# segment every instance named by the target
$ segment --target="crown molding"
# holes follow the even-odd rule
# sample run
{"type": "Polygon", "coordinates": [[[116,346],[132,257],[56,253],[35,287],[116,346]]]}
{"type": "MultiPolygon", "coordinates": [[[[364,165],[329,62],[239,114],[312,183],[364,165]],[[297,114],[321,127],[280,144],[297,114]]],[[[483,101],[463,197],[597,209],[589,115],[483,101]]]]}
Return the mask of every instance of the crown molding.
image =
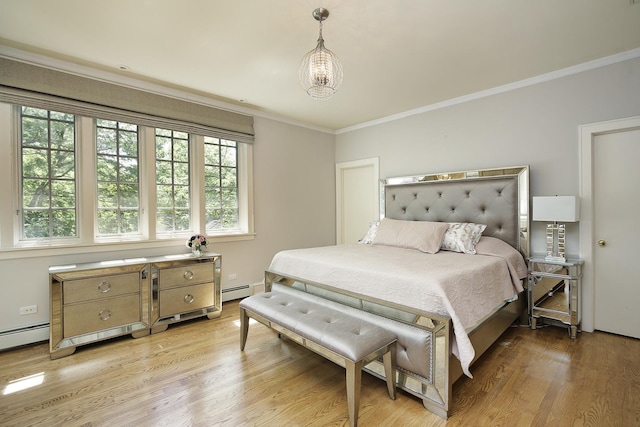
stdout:
{"type": "Polygon", "coordinates": [[[640,57],[640,48],[631,50],[562,69],[519,81],[455,98],[382,118],[339,129],[334,132],[337,134],[341,134],[389,122],[424,113],[441,109],[460,104],[503,93],[554,80],[592,70],[636,58],[640,57]]]}

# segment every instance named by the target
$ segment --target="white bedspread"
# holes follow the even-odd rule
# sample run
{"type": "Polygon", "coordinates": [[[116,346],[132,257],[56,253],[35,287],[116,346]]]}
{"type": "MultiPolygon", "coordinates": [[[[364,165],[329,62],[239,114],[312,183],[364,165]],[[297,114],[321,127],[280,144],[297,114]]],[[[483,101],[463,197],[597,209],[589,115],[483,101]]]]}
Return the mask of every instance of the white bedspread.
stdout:
{"type": "Polygon", "coordinates": [[[452,350],[460,360],[464,373],[471,377],[469,366],[476,354],[466,333],[489,314],[523,290],[520,278],[526,277],[526,266],[522,257],[516,250],[498,239],[483,237],[476,248],[478,254],[472,255],[443,251],[431,255],[414,250],[387,246],[354,244],[282,251],[275,255],[269,268],[274,273],[301,278],[402,305],[451,317],[455,336],[452,350]]]}

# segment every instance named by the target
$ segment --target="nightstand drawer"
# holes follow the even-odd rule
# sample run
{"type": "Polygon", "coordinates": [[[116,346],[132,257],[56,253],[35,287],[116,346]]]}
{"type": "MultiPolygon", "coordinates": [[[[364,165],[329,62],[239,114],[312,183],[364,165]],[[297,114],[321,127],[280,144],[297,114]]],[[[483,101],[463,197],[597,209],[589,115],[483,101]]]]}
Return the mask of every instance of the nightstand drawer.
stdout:
{"type": "Polygon", "coordinates": [[[140,277],[139,273],[127,273],[116,275],[91,277],[91,278],[72,280],[65,281],[63,291],[64,304],[67,304],[98,299],[139,292],[140,290],[140,277]]]}
{"type": "Polygon", "coordinates": [[[88,333],[112,328],[141,321],[140,310],[140,298],[138,294],[134,294],[111,298],[103,299],[95,301],[70,305],[64,307],[64,337],[71,337],[88,333]]]}
{"type": "Polygon", "coordinates": [[[161,291],[159,296],[160,316],[161,317],[184,313],[204,308],[213,306],[215,302],[214,293],[215,286],[214,283],[204,283],[202,284],[165,290],[161,291]]]}
{"type": "Polygon", "coordinates": [[[206,262],[171,268],[163,269],[159,270],[159,289],[165,289],[187,285],[191,285],[201,283],[214,281],[214,263],[206,262]]]}

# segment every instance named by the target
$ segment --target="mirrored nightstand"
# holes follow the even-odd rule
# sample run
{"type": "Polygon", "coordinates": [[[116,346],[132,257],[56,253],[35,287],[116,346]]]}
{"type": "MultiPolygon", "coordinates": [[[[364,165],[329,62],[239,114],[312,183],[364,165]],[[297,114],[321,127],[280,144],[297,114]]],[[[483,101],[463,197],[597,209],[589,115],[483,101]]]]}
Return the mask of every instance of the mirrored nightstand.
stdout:
{"type": "Polygon", "coordinates": [[[542,256],[533,256],[528,258],[528,306],[531,328],[535,329],[541,324],[554,324],[568,327],[570,338],[576,338],[576,333],[580,330],[581,318],[581,282],[583,261],[575,259],[568,259],[564,261],[548,261],[542,256]]]}

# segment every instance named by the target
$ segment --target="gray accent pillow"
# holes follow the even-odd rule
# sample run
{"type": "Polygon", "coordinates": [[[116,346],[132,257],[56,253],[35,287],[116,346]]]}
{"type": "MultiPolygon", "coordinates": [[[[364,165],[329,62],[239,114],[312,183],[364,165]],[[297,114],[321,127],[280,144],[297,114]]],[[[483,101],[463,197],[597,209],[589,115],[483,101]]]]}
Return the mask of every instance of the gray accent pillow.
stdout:
{"type": "Polygon", "coordinates": [[[442,242],[441,249],[469,254],[476,254],[476,246],[482,236],[482,232],[486,229],[486,224],[464,223],[449,223],[442,242]]]}
{"type": "Polygon", "coordinates": [[[378,225],[379,227],[380,221],[378,220],[374,221],[369,224],[369,228],[366,234],[365,235],[358,243],[363,244],[372,244],[375,237],[377,233],[378,225]]]}
{"type": "Polygon", "coordinates": [[[375,245],[383,245],[411,249],[415,249],[427,253],[436,254],[440,249],[444,235],[449,227],[448,223],[433,222],[425,221],[407,221],[384,218],[380,222],[373,243],[375,245]]]}

